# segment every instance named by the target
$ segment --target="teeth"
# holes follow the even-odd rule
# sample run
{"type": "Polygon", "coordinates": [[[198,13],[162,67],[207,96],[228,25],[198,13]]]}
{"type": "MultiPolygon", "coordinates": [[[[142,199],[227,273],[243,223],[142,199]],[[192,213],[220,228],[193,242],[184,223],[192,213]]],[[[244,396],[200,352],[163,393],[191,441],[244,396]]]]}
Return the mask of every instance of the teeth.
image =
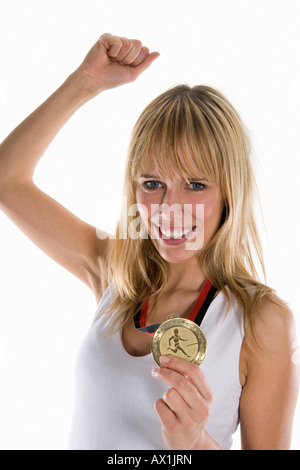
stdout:
{"type": "Polygon", "coordinates": [[[186,230],[183,232],[180,230],[176,230],[172,231],[165,229],[163,231],[161,227],[160,229],[162,234],[166,237],[172,239],[179,239],[191,232],[193,228],[190,228],[186,230]]]}

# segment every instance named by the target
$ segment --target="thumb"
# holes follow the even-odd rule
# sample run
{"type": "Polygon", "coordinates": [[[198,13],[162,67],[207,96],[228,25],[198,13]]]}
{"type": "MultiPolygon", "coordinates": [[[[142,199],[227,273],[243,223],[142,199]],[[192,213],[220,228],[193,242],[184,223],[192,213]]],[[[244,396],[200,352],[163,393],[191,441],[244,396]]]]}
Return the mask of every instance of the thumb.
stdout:
{"type": "Polygon", "coordinates": [[[136,78],[148,68],[160,55],[158,52],[153,52],[149,54],[148,54],[144,61],[139,64],[138,66],[132,67],[132,71],[133,69],[134,71],[135,78],[136,78]]]}

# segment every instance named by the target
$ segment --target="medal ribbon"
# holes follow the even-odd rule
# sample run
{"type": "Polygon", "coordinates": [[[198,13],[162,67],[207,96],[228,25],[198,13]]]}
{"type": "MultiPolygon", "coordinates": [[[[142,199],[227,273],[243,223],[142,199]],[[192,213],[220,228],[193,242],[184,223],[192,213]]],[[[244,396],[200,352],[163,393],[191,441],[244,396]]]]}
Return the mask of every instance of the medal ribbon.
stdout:
{"type": "MultiPolygon", "coordinates": [[[[199,326],[200,326],[209,307],[217,291],[216,287],[214,286],[207,280],[204,285],[196,302],[188,318],[190,320],[194,322],[199,326]]],[[[135,314],[134,319],[135,328],[148,334],[153,336],[158,327],[162,324],[159,323],[147,326],[146,327],[146,323],[148,307],[149,302],[147,301],[139,311],[135,314]]]]}

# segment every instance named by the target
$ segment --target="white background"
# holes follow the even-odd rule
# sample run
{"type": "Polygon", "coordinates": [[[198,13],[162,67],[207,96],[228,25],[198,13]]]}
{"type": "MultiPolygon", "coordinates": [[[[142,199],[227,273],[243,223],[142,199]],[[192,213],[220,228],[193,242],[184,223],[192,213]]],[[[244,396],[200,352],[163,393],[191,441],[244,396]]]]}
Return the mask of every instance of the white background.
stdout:
{"type": "MultiPolygon", "coordinates": [[[[299,261],[299,133],[300,85],[299,51],[300,47],[300,0],[126,0],[103,1],[53,0],[0,0],[0,142],[22,120],[56,89],[79,64],[100,35],[105,32],[140,39],[153,51],[158,50],[162,56],[135,83],[107,92],[85,105],[62,130],[38,166],[35,181],[45,191],[86,221],[108,231],[112,231],[119,215],[124,164],[131,130],[136,119],[146,104],[164,90],[179,83],[207,84],[217,88],[230,99],[239,112],[250,131],[257,160],[257,175],[265,224],[260,223],[268,276],[267,281],[293,308],[299,329],[300,294],[298,269],[299,261]]],[[[73,369],[77,351],[95,312],[95,301],[87,288],[71,275],[50,260],[26,239],[1,212],[0,215],[0,449],[66,449],[73,404],[73,369]]],[[[298,408],[295,420],[292,449],[300,449],[300,413],[298,408]]],[[[239,448],[239,434],[235,436],[234,448],[239,448]]]]}

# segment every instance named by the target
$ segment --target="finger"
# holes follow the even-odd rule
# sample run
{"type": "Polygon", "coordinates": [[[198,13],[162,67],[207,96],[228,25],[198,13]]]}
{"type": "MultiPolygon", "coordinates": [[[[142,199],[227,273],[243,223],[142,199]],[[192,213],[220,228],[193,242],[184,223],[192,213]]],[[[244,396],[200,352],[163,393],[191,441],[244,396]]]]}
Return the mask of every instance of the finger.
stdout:
{"type": "Polygon", "coordinates": [[[141,41],[137,40],[132,40],[133,47],[131,49],[128,53],[122,60],[123,63],[127,65],[133,65],[131,66],[139,65],[145,58],[149,53],[148,49],[143,47],[141,41]],[[137,58],[141,55],[141,51],[143,50],[146,49],[146,54],[143,54],[143,58],[141,61],[137,62],[137,58]]]}
{"type": "Polygon", "coordinates": [[[108,55],[116,61],[119,62],[124,62],[124,59],[129,53],[132,50],[133,46],[133,41],[127,38],[122,37],[118,39],[120,39],[122,44],[120,49],[119,49],[117,54],[111,52],[111,50],[108,51],[108,55]]]}
{"type": "Polygon", "coordinates": [[[107,33],[100,37],[99,42],[104,45],[107,50],[108,56],[118,62],[122,62],[127,55],[133,47],[133,41],[127,38],[115,36],[107,33]]]}
{"type": "Polygon", "coordinates": [[[160,399],[155,402],[154,407],[157,414],[163,427],[174,428],[178,420],[174,413],[164,401],[163,399],[160,399]]]}
{"type": "Polygon", "coordinates": [[[99,42],[101,44],[106,48],[107,52],[110,57],[117,57],[121,48],[122,48],[122,43],[123,45],[121,38],[110,34],[109,33],[105,33],[100,37],[99,42]]]}
{"type": "Polygon", "coordinates": [[[165,368],[161,368],[159,369],[155,369],[152,371],[152,375],[159,380],[160,380],[171,387],[165,394],[166,397],[174,395],[172,389],[177,391],[180,395],[182,399],[189,408],[190,409],[194,409],[198,407],[203,405],[205,401],[204,399],[194,385],[189,381],[187,377],[173,370],[165,368]]]}
{"type": "Polygon", "coordinates": [[[148,68],[160,55],[158,52],[154,52],[152,53],[151,53],[145,58],[143,62],[136,66],[132,66],[131,68],[134,76],[134,80],[136,78],[148,68]]]}
{"type": "Polygon", "coordinates": [[[148,56],[149,54],[149,50],[147,47],[143,46],[139,51],[138,55],[136,56],[134,61],[130,64],[133,66],[137,66],[141,64],[148,56]]]}
{"type": "Polygon", "coordinates": [[[192,410],[191,409],[178,391],[174,388],[170,388],[164,393],[163,397],[163,401],[167,404],[170,409],[181,422],[185,421],[185,418],[190,415],[192,410]]]}
{"type": "Polygon", "coordinates": [[[205,376],[201,368],[197,365],[191,362],[186,361],[172,357],[168,356],[162,356],[160,359],[161,364],[165,367],[169,369],[173,370],[189,378],[189,380],[203,397],[206,401],[212,401],[213,398],[212,393],[205,376]]]}

